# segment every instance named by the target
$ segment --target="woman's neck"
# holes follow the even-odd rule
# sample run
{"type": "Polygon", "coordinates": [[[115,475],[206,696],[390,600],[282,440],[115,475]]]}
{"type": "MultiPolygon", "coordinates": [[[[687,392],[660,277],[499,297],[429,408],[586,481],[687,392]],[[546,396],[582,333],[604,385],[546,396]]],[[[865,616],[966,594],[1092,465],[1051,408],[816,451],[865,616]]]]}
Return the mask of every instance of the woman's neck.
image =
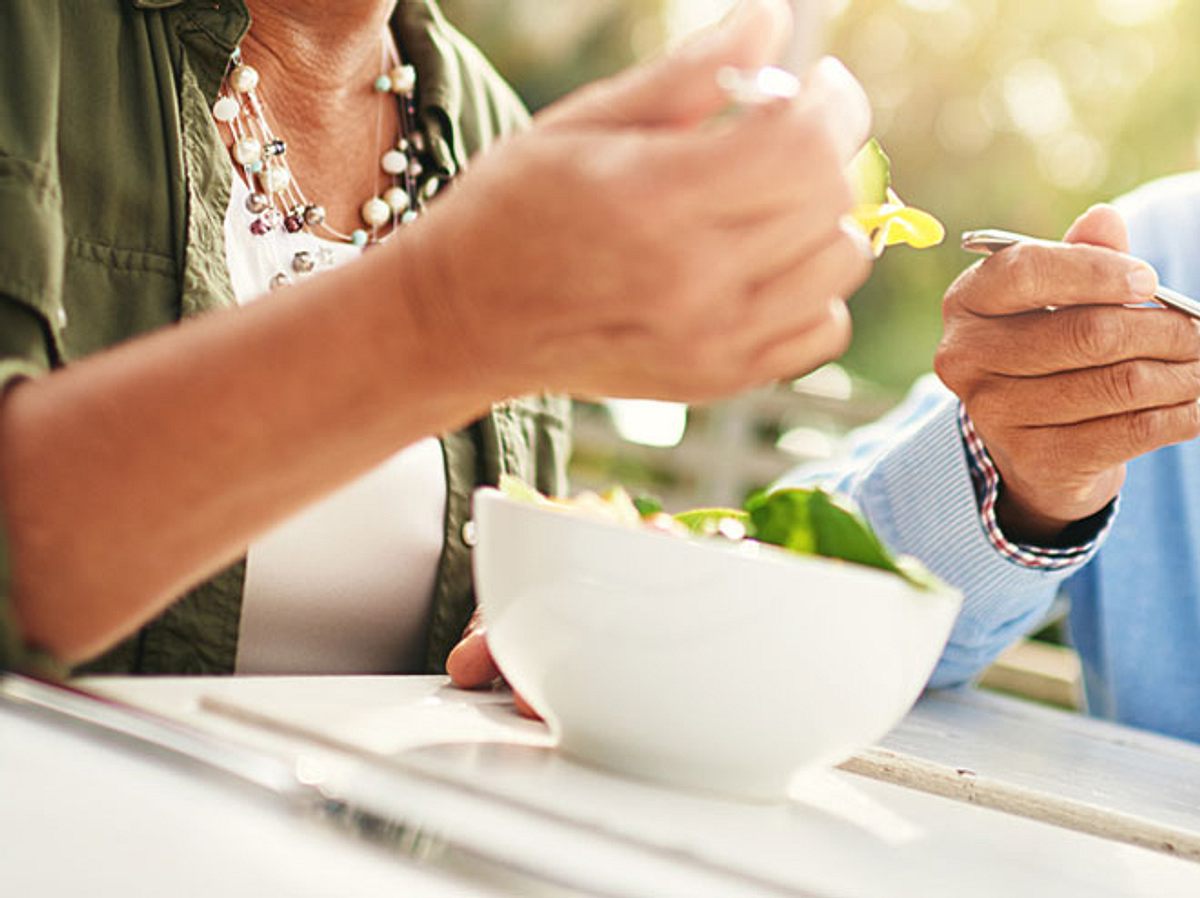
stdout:
{"type": "Polygon", "coordinates": [[[247,0],[254,24],[240,47],[245,60],[261,73],[260,93],[266,103],[271,124],[287,142],[290,166],[306,192],[326,206],[331,225],[345,231],[361,226],[357,211],[362,202],[380,188],[379,158],[395,136],[399,121],[397,107],[371,89],[372,82],[386,69],[385,42],[391,40],[387,25],[398,0],[359,0],[337,3],[327,0],[247,0]]]}
{"type": "Polygon", "coordinates": [[[254,24],[242,45],[243,54],[263,73],[264,81],[279,86],[285,83],[290,94],[339,99],[348,93],[357,93],[364,83],[369,85],[379,72],[382,40],[398,0],[359,0],[337,3],[326,0],[247,0],[254,24]]]}

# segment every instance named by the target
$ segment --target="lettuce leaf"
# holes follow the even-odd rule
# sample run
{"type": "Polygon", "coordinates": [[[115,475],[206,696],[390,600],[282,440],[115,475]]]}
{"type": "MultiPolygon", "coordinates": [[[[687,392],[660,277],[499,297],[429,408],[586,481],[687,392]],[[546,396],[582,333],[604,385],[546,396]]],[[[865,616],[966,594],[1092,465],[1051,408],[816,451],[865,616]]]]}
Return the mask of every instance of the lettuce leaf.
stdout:
{"type": "Polygon", "coordinates": [[[786,489],[755,494],[746,503],[749,537],[799,553],[838,559],[898,574],[914,585],[926,589],[935,589],[938,580],[914,558],[896,556],[882,543],[850,499],[818,489],[786,489]]]}

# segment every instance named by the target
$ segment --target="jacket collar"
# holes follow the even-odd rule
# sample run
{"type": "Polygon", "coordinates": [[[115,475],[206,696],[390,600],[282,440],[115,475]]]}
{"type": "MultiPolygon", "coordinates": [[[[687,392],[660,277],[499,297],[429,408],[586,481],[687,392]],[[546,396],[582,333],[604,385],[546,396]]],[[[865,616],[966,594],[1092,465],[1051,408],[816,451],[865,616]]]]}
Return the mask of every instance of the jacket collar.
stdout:
{"type": "MultiPolygon", "coordinates": [[[[449,147],[457,147],[460,142],[457,130],[463,103],[460,63],[453,38],[453,27],[445,20],[436,0],[398,0],[391,24],[402,51],[420,72],[419,100],[422,117],[435,116],[442,124],[449,147]]],[[[146,11],[160,11],[178,8],[186,23],[180,32],[182,38],[199,52],[198,64],[201,86],[210,100],[214,98],[232,51],[240,42],[252,23],[244,0],[127,0],[133,8],[146,11]]],[[[456,151],[448,149],[444,152],[434,152],[445,174],[453,174],[459,163],[456,151]]]]}

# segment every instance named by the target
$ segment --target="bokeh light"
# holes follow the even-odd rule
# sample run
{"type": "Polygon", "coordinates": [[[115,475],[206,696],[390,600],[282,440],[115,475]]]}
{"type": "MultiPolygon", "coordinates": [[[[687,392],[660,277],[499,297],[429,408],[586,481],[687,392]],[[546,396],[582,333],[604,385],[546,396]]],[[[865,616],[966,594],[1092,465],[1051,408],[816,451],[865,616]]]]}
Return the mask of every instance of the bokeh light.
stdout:
{"type": "MultiPolygon", "coordinates": [[[[908,201],[940,214],[952,235],[973,227],[1006,227],[1049,236],[1062,234],[1076,215],[1095,202],[1116,197],[1148,179],[1192,168],[1200,150],[1200,4],[1155,0],[826,0],[828,50],[842,57],[864,83],[875,107],[875,129],[895,161],[896,187],[908,201]]],[[[652,53],[686,31],[712,21],[728,10],[731,0],[574,0],[560,5],[538,0],[444,0],[447,11],[481,42],[531,103],[538,106],[573,85],[652,53]]],[[[971,261],[951,240],[936,252],[891,252],[855,300],[856,340],[845,364],[855,373],[899,390],[928,369],[940,332],[940,299],[947,285],[971,261]]]]}

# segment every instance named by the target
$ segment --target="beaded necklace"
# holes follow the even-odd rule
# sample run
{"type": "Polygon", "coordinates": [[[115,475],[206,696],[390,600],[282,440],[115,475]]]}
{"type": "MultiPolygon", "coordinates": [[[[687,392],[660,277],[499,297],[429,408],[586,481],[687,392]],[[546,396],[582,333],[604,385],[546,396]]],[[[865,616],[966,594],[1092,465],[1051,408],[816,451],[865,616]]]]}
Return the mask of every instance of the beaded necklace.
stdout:
{"type": "MultiPolygon", "coordinates": [[[[320,235],[361,248],[382,242],[400,226],[415,221],[441,185],[435,176],[421,183],[425,167],[420,158],[426,143],[416,127],[416,71],[412,65],[402,65],[390,40],[383,40],[382,73],[371,83],[371,89],[382,95],[393,95],[400,103],[399,129],[392,146],[382,155],[379,165],[389,182],[385,189],[365,200],[360,209],[363,226],[345,234],[327,223],[325,207],[305,194],[287,162],[287,144],[270,126],[265,103],[259,93],[260,76],[257,70],[244,62],[239,49],[233,54],[212,113],[216,121],[228,128],[231,154],[251,192],[245,203],[249,232],[258,239],[274,233],[320,235]]],[[[290,253],[292,258],[278,258],[278,270],[267,285],[273,289],[292,283],[295,278],[332,266],[332,254],[318,246],[290,253]]],[[[383,117],[381,108],[376,127],[376,142],[378,146],[383,117]]]]}

